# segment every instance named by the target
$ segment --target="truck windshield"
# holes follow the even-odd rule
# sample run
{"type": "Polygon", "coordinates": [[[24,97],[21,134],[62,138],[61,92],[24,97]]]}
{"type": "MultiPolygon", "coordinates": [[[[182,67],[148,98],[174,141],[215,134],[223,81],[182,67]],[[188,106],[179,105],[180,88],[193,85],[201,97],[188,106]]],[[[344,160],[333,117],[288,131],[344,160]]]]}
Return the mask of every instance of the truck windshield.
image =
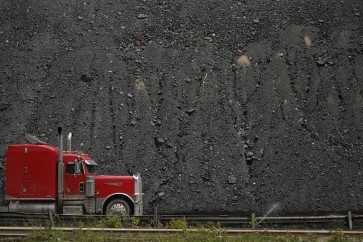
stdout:
{"type": "Polygon", "coordinates": [[[88,174],[89,173],[91,173],[95,174],[96,172],[96,167],[98,166],[94,165],[87,165],[88,174]]]}
{"type": "Polygon", "coordinates": [[[92,173],[95,174],[96,168],[99,165],[93,160],[85,160],[84,163],[85,163],[87,167],[88,173],[92,173]]]}

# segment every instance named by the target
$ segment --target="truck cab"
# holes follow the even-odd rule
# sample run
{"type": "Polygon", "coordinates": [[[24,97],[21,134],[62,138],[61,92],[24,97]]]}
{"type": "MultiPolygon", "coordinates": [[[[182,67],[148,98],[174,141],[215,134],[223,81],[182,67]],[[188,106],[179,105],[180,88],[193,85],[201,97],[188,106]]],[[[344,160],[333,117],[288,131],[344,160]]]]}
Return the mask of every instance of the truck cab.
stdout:
{"type": "MultiPolygon", "coordinates": [[[[143,211],[142,190],[142,182],[139,174],[131,176],[110,176],[96,175],[95,170],[98,165],[91,157],[81,152],[68,150],[63,152],[63,145],[60,143],[59,148],[41,143],[35,144],[25,144],[9,145],[6,157],[6,186],[5,199],[8,203],[8,212],[41,213],[52,212],[62,214],[80,215],[85,214],[114,214],[122,216],[135,215],[135,216],[142,215],[143,211]]],[[[63,139],[61,134],[59,140],[63,139]]]]}
{"type": "MultiPolygon", "coordinates": [[[[142,215],[142,189],[141,178],[139,175],[129,176],[102,176],[96,175],[96,168],[98,165],[93,159],[86,155],[78,152],[71,152],[63,155],[64,165],[64,204],[74,204],[78,201],[83,202],[86,213],[109,214],[117,214],[122,216],[131,215],[142,215]]],[[[71,206],[69,207],[65,206],[63,209],[63,213],[76,213],[76,211],[71,212],[67,210],[76,208],[71,206]]]]}

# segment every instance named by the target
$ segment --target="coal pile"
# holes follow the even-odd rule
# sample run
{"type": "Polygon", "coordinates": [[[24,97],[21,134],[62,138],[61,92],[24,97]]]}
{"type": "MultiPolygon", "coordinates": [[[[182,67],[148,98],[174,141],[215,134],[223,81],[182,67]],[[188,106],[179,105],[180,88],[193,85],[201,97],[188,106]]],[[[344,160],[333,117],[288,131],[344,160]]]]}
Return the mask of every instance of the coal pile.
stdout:
{"type": "Polygon", "coordinates": [[[263,214],[274,204],[279,204],[278,213],[316,213],[330,211],[359,211],[363,206],[362,174],[363,170],[363,5],[361,0],[281,0],[201,1],[183,0],[87,1],[2,0],[0,4],[0,161],[1,185],[3,194],[5,152],[8,144],[25,142],[24,133],[31,133],[50,144],[57,145],[56,129],[60,124],[66,131],[73,132],[73,147],[87,153],[99,163],[101,174],[127,175],[139,172],[143,176],[145,209],[149,214],[156,205],[162,214],[191,213],[233,214],[254,212],[263,214]]]}

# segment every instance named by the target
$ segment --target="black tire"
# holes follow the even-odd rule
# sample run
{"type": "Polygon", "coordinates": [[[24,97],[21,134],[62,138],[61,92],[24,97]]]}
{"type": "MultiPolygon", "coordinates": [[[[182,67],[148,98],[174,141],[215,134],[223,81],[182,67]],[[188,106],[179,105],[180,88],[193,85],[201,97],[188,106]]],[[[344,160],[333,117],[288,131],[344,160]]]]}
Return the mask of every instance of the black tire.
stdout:
{"type": "Polygon", "coordinates": [[[113,199],[107,204],[106,211],[106,215],[111,215],[126,216],[130,216],[131,211],[130,206],[125,200],[121,199],[113,199]]]}

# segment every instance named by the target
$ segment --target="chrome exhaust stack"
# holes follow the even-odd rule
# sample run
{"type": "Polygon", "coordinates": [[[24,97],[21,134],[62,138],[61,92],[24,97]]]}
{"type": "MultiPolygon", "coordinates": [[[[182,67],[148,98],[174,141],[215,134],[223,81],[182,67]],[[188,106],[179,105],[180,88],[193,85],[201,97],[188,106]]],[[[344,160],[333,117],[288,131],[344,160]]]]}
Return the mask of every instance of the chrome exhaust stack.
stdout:
{"type": "Polygon", "coordinates": [[[67,143],[66,150],[67,152],[71,152],[72,151],[71,147],[72,133],[70,132],[67,137],[67,143]]]}
{"type": "Polygon", "coordinates": [[[64,186],[64,180],[63,176],[64,171],[63,162],[63,135],[62,128],[60,127],[58,127],[58,151],[57,170],[57,203],[58,213],[62,213],[63,198],[64,186]]]}

